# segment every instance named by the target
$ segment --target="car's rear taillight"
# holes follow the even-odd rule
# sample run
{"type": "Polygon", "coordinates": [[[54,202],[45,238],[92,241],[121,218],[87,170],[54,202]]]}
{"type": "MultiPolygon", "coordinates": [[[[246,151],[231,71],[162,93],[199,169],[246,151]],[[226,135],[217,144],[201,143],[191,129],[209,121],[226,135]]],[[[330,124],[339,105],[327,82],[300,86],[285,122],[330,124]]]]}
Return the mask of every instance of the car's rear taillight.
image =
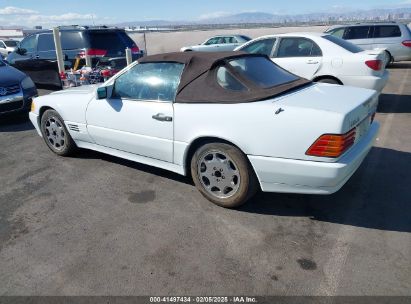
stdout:
{"type": "Polygon", "coordinates": [[[354,144],[356,134],[355,127],[348,132],[344,134],[325,134],[319,137],[311,146],[307,151],[306,155],[321,157],[326,157],[335,158],[340,156],[354,144]]]}
{"type": "Polygon", "coordinates": [[[407,47],[411,47],[411,40],[405,40],[407,41],[403,41],[402,44],[407,47]]]}
{"type": "Polygon", "coordinates": [[[131,50],[132,54],[139,54],[140,52],[139,48],[136,46],[132,47],[131,50]]]}
{"type": "Polygon", "coordinates": [[[81,58],[83,58],[87,55],[93,57],[103,57],[107,54],[107,50],[98,49],[94,49],[93,48],[89,49],[85,50],[87,51],[83,51],[78,54],[81,58]]]}
{"type": "Polygon", "coordinates": [[[382,60],[369,60],[364,63],[370,68],[376,71],[380,71],[382,68],[383,64],[382,60]]]}

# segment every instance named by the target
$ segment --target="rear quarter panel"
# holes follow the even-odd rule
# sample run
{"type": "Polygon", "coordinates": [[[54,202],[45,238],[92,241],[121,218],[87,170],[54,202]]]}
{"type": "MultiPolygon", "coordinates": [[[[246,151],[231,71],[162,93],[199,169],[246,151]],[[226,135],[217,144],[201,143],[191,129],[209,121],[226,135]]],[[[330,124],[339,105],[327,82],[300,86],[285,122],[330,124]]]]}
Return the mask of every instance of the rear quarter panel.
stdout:
{"type": "MultiPolygon", "coordinates": [[[[325,133],[338,133],[342,128],[344,116],[340,114],[321,110],[296,107],[287,105],[287,97],[274,100],[236,104],[189,104],[175,103],[174,108],[174,131],[176,143],[188,146],[195,140],[202,137],[216,137],[230,142],[237,146],[247,155],[252,155],[298,159],[312,159],[312,157],[306,156],[305,152],[318,137],[325,133]],[[283,110],[278,114],[274,113],[281,108],[283,110]]],[[[175,162],[182,165],[185,155],[179,155],[180,149],[176,149],[175,162]]],[[[296,93],[301,95],[304,99],[304,94],[296,93]]]]}

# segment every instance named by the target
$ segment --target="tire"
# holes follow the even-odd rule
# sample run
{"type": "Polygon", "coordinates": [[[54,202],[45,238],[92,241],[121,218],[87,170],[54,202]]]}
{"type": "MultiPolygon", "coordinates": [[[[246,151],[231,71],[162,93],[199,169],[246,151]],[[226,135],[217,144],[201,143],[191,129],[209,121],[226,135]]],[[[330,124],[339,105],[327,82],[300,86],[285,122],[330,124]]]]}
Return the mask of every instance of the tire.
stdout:
{"type": "Polygon", "coordinates": [[[243,204],[253,196],[258,191],[258,185],[256,176],[246,156],[237,148],[231,145],[223,143],[208,143],[198,148],[191,160],[191,173],[194,183],[203,196],[215,204],[227,208],[234,208],[243,204]]]}
{"type": "Polygon", "coordinates": [[[387,62],[386,66],[385,64],[385,68],[386,68],[393,64],[394,63],[394,59],[391,54],[390,52],[386,51],[385,50],[386,55],[389,59],[387,62]]]}
{"type": "Polygon", "coordinates": [[[56,154],[62,156],[68,156],[72,154],[77,148],[64,123],[64,121],[58,113],[54,110],[48,110],[41,116],[41,125],[40,123],[41,132],[46,144],[49,148],[52,151],[56,154]]]}
{"type": "Polygon", "coordinates": [[[325,78],[315,81],[319,83],[324,83],[335,84],[340,85],[340,84],[337,80],[330,78],[325,78]]]}

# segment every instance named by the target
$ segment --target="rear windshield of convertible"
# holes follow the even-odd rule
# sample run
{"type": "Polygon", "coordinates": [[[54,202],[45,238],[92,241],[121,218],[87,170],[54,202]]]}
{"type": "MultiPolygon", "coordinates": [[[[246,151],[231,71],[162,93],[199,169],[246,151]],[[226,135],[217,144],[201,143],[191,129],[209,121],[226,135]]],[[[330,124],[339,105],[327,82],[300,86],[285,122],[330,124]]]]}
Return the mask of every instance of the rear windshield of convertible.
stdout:
{"type": "MultiPolygon", "coordinates": [[[[270,60],[264,57],[243,57],[241,58],[233,59],[228,61],[228,65],[237,73],[239,74],[240,78],[244,78],[250,81],[257,86],[261,88],[269,88],[277,86],[297,80],[298,78],[297,76],[292,74],[281,68],[275,64],[270,60]]],[[[220,78],[218,79],[220,84],[221,84],[220,78]]],[[[219,77],[219,72],[216,76],[219,77]]]]}

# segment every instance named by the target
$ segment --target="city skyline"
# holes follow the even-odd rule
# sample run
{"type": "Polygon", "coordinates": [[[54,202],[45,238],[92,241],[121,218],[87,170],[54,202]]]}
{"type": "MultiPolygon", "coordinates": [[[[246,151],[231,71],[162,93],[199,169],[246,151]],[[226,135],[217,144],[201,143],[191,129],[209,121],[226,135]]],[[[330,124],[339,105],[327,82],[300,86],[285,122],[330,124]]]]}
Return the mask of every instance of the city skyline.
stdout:
{"type": "Polygon", "coordinates": [[[223,20],[232,16],[241,14],[250,16],[262,12],[275,16],[288,16],[318,14],[331,15],[335,13],[342,14],[350,12],[374,9],[386,9],[404,7],[411,7],[411,0],[388,1],[384,0],[365,0],[360,2],[352,0],[338,1],[313,0],[309,2],[294,1],[290,2],[262,0],[253,1],[233,0],[220,1],[210,0],[205,3],[197,1],[188,6],[186,1],[181,0],[169,1],[153,0],[149,2],[137,3],[126,0],[119,0],[115,2],[82,1],[74,0],[68,2],[44,0],[40,1],[0,0],[0,26],[30,27],[37,26],[46,26],[70,24],[119,24],[137,22],[142,23],[155,20],[163,20],[171,22],[204,23],[214,20],[223,20]]]}

